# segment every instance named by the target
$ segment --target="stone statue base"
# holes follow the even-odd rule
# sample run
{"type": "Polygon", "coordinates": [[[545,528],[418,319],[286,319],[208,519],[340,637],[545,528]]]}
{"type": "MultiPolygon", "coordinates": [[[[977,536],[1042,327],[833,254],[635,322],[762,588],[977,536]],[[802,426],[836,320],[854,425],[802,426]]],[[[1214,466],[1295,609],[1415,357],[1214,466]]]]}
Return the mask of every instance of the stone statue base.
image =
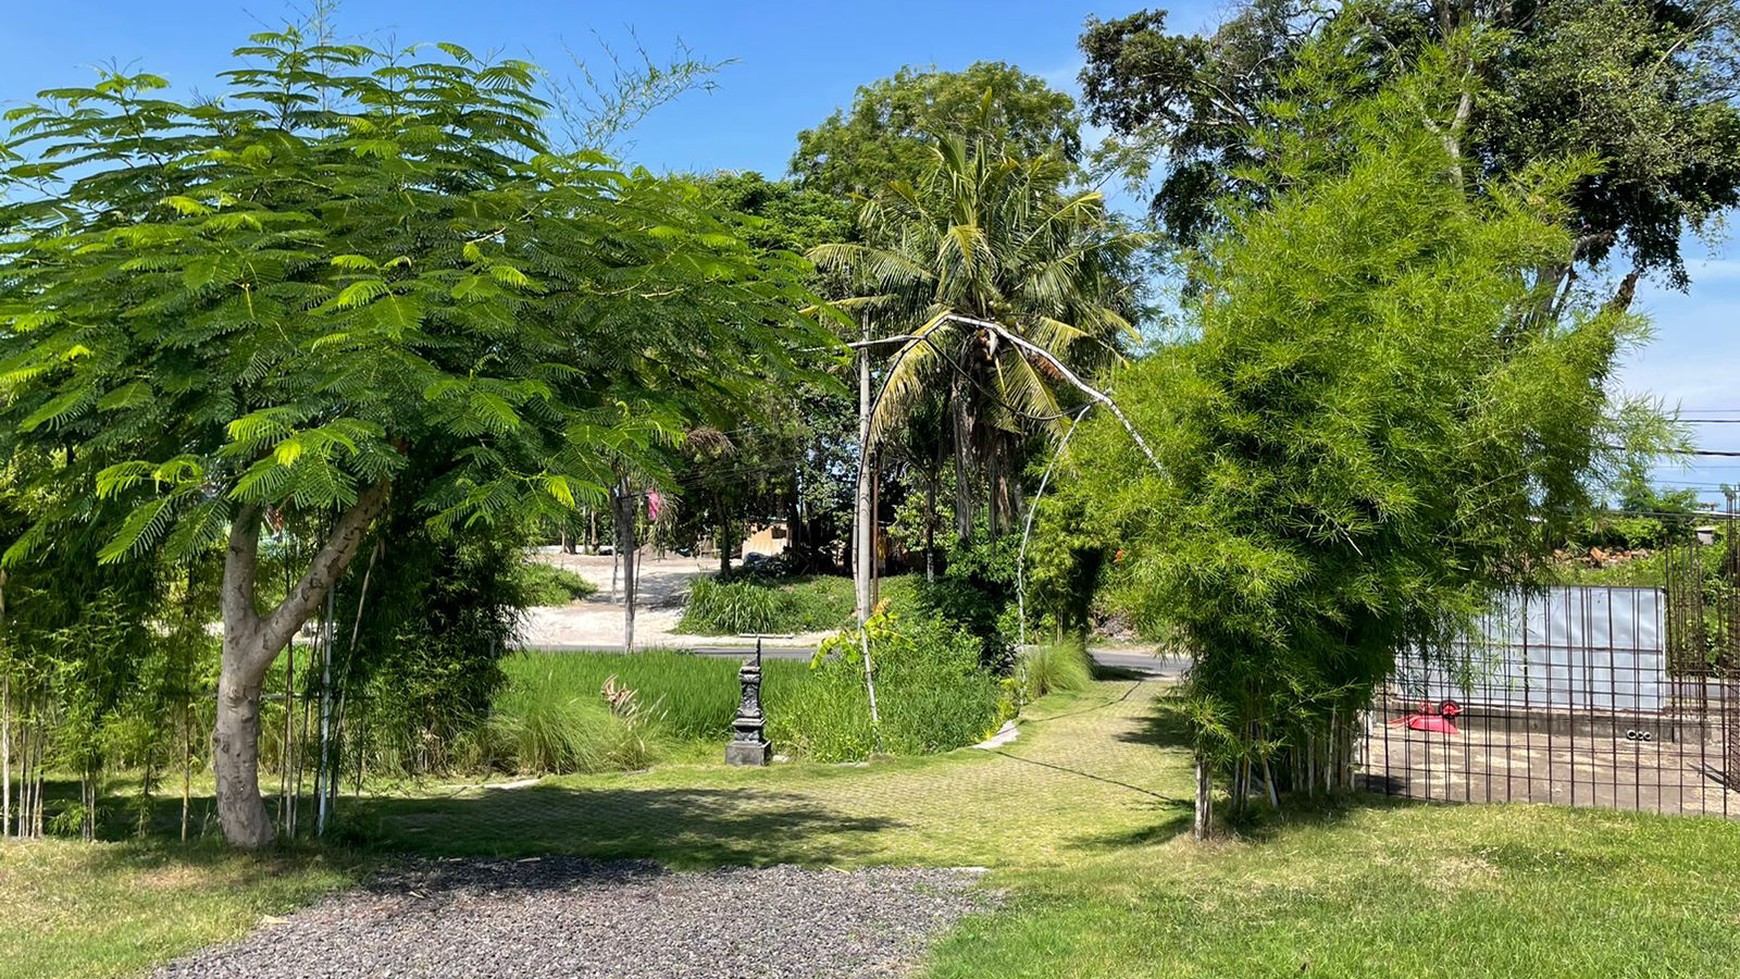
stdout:
{"type": "Polygon", "coordinates": [[[727,743],[726,762],[730,765],[751,765],[764,766],[770,763],[771,751],[771,742],[765,741],[756,742],[735,740],[727,743]]]}

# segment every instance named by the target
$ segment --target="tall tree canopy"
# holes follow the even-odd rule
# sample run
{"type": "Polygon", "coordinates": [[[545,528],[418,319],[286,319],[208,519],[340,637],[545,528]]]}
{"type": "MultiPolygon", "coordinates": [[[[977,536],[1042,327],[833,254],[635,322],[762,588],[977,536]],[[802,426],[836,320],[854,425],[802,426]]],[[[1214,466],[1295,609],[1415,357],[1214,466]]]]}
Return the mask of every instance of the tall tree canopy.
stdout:
{"type": "Polygon", "coordinates": [[[1257,177],[1274,144],[1265,134],[1296,127],[1299,119],[1278,109],[1301,105],[1296,79],[1300,52],[1317,40],[1336,38],[1343,96],[1369,91],[1408,70],[1434,45],[1471,30],[1474,39],[1457,45],[1459,102],[1437,131],[1471,181],[1497,187],[1539,162],[1580,156],[1600,159],[1567,194],[1574,246],[1569,266],[1619,258],[1626,273],[1656,274],[1682,288],[1687,281],[1679,244],[1684,230],[1704,228],[1740,200],[1740,73],[1740,5],[1734,1],[1540,0],[1514,4],[1479,4],[1457,0],[1356,0],[1323,6],[1292,0],[1251,0],[1211,35],[1167,33],[1167,13],[1155,9],[1108,21],[1091,20],[1080,42],[1087,61],[1081,77],[1091,120],[1111,127],[1128,163],[1162,169],[1152,212],[1179,242],[1193,245],[1218,224],[1214,199],[1224,194],[1262,201],[1277,188],[1257,177]]]}
{"type": "Polygon", "coordinates": [[[1186,308],[1199,339],[1137,363],[1115,376],[1116,391],[1155,455],[1137,451],[1120,425],[1100,417],[1075,442],[1080,478],[1068,492],[1120,551],[1110,578],[1118,601],[1152,626],[1176,629],[1198,658],[1185,688],[1204,772],[1224,777],[1238,806],[1255,776],[1283,787],[1347,783],[1346,725],[1410,642],[1433,651],[1498,589],[1523,583],[1583,499],[1591,476],[1617,461],[1610,446],[1625,442],[1604,385],[1620,350],[1641,335],[1641,321],[1582,290],[1544,316],[1541,293],[1554,285],[1540,270],[1569,259],[1575,240],[1563,227],[1567,196],[1588,174],[1575,164],[1535,167],[1475,191],[1452,178],[1453,158],[1437,132],[1462,101],[1454,58],[1438,57],[1433,69],[1399,77],[1373,96],[1306,115],[1306,128],[1276,162],[1294,181],[1264,209],[1233,210],[1194,271],[1204,289],[1186,308]],[[1321,148],[1344,138],[1357,147],[1348,157],[1321,148]]]}
{"type": "Polygon", "coordinates": [[[1074,163],[1080,153],[1079,119],[1073,99],[1049,88],[1043,80],[1002,62],[977,62],[961,73],[903,68],[893,76],[859,88],[849,109],[837,110],[817,128],[801,131],[790,168],[805,188],[838,196],[874,192],[895,179],[915,180],[932,158],[925,145],[940,134],[993,137],[1013,155],[1029,158],[1053,152],[1074,163]]]}
{"type": "Polygon", "coordinates": [[[1068,190],[1069,166],[1054,154],[1022,159],[985,137],[938,136],[927,148],[932,161],[917,181],[897,180],[863,204],[858,217],[865,242],[821,245],[810,253],[821,269],[845,273],[852,290],[839,304],[894,337],[906,337],[890,360],[870,431],[877,442],[913,416],[923,402],[940,399],[955,452],[958,532],[964,538],[973,532],[976,480],[984,472],[993,535],[1008,527],[1016,511],[1025,437],[1043,431],[1059,432],[1069,406],[1080,398],[1049,361],[1010,341],[995,328],[1010,330],[1082,373],[1115,361],[1131,335],[1139,297],[1130,262],[1143,240],[1109,215],[1099,192],[1068,190]]]}
{"type": "Polygon", "coordinates": [[[222,544],[224,637],[214,752],[220,819],[231,842],[258,847],[273,837],[256,781],[261,681],[286,642],[324,599],[407,471],[424,521],[442,534],[509,520],[561,519],[581,502],[598,502],[624,471],[660,472],[659,445],[673,440],[703,406],[794,370],[787,348],[828,343],[791,314],[803,299],[798,267],[751,251],[692,187],[615,169],[604,156],[553,151],[530,64],[482,61],[458,46],[382,52],[355,45],[315,43],[289,31],[254,37],[216,99],[176,102],[155,75],[109,75],[90,88],[49,89],[38,104],[11,111],[0,216],[0,419],[6,451],[37,503],[34,522],[5,552],[10,564],[53,560],[61,529],[123,513],[101,555],[108,562],[155,553],[186,560],[222,544]],[[262,522],[287,516],[326,527],[321,546],[280,605],[261,609],[255,597],[262,522]]]}

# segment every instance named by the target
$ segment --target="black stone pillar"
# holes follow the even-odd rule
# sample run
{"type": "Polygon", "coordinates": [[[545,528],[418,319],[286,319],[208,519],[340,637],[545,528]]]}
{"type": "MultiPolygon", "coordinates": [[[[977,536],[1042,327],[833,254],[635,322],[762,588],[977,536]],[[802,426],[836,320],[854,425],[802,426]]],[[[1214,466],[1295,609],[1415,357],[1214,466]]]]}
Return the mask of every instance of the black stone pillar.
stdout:
{"type": "Polygon", "coordinates": [[[771,756],[771,745],[764,733],[766,722],[760,695],[762,679],[761,658],[761,640],[758,639],[755,659],[744,661],[739,670],[740,704],[733,722],[733,736],[727,747],[726,762],[732,765],[767,765],[771,756]]]}

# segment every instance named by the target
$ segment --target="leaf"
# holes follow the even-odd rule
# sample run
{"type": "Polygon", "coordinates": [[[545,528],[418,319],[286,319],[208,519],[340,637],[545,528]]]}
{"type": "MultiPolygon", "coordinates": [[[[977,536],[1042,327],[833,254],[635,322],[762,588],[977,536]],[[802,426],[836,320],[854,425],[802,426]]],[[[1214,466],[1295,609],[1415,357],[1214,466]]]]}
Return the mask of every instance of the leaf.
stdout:
{"type": "Polygon", "coordinates": [[[141,461],[129,461],[109,466],[99,471],[96,476],[96,494],[99,499],[112,499],[141,482],[153,473],[154,468],[150,463],[141,461]]]}
{"type": "Polygon", "coordinates": [[[202,257],[189,262],[183,270],[183,284],[189,291],[200,292],[217,280],[220,267],[219,260],[215,257],[202,257]]]}
{"type": "Polygon", "coordinates": [[[230,422],[227,426],[227,434],[234,443],[252,444],[266,439],[288,435],[293,416],[292,409],[286,406],[276,406],[252,412],[230,422]]]}
{"type": "Polygon", "coordinates": [[[382,159],[396,158],[400,152],[398,144],[390,140],[380,139],[373,139],[360,141],[352,145],[352,152],[359,157],[373,156],[382,159]]]}
{"type": "Polygon", "coordinates": [[[498,264],[490,267],[490,274],[496,280],[520,289],[533,289],[533,282],[522,271],[510,265],[498,264]]]}
{"type": "Polygon", "coordinates": [[[501,290],[493,281],[483,276],[472,275],[460,280],[451,290],[451,297],[456,300],[481,301],[501,295],[501,290]]]}
{"type": "Polygon", "coordinates": [[[19,431],[30,432],[46,424],[54,423],[50,427],[58,427],[59,423],[79,414],[92,393],[89,387],[80,386],[63,392],[46,403],[19,423],[19,431]]]}
{"type": "Polygon", "coordinates": [[[127,409],[150,403],[154,395],[151,385],[147,381],[139,380],[118,387],[99,398],[97,405],[98,409],[106,411],[127,409]]]}
{"type": "Polygon", "coordinates": [[[258,461],[248,468],[229,494],[232,499],[256,503],[274,502],[280,499],[293,481],[293,471],[288,467],[279,465],[274,458],[269,457],[258,461]]]}
{"type": "Polygon", "coordinates": [[[367,305],[374,300],[390,293],[390,288],[384,280],[373,278],[358,281],[346,287],[331,301],[330,305],[336,308],[355,308],[367,305]]]}
{"type": "Polygon", "coordinates": [[[219,497],[204,501],[191,509],[179,520],[163,544],[163,557],[174,562],[184,562],[224,539],[230,516],[230,508],[227,500],[219,497]]]}
{"type": "Polygon", "coordinates": [[[552,475],[544,479],[544,489],[551,497],[570,509],[575,507],[576,501],[574,490],[567,477],[559,475],[552,475]]]}
{"type": "Polygon", "coordinates": [[[175,496],[165,496],[147,502],[131,511],[113,538],[99,550],[98,559],[101,564],[112,564],[150,549],[166,532],[172,512],[171,507],[175,500],[175,496]]]}
{"type": "Polygon", "coordinates": [[[462,63],[469,63],[476,60],[470,51],[459,45],[447,42],[437,42],[436,47],[456,60],[462,63]]]}
{"type": "Polygon", "coordinates": [[[273,454],[273,458],[280,466],[293,466],[302,454],[303,446],[299,439],[293,436],[278,443],[273,454]]]}
{"type": "Polygon", "coordinates": [[[416,328],[422,320],[423,313],[422,304],[410,296],[390,295],[369,307],[368,316],[374,325],[397,338],[405,332],[416,328]]]}
{"type": "Polygon", "coordinates": [[[213,209],[207,205],[190,197],[176,195],[164,198],[163,203],[184,216],[203,215],[212,213],[213,209]]]}

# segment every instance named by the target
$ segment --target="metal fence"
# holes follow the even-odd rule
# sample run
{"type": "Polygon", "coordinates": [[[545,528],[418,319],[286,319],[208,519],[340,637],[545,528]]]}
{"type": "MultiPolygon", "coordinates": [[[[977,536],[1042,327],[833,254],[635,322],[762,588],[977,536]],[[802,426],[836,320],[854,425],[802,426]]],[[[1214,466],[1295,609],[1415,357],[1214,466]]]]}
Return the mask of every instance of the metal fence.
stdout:
{"type": "Polygon", "coordinates": [[[1687,543],[1666,555],[1666,588],[1560,587],[1499,604],[1468,637],[1445,648],[1402,656],[1395,677],[1379,691],[1365,717],[1359,774],[1370,791],[1429,800],[1479,802],[1533,802],[1740,818],[1740,643],[1736,612],[1740,565],[1740,535],[1729,533],[1718,545],[1687,543]]]}

